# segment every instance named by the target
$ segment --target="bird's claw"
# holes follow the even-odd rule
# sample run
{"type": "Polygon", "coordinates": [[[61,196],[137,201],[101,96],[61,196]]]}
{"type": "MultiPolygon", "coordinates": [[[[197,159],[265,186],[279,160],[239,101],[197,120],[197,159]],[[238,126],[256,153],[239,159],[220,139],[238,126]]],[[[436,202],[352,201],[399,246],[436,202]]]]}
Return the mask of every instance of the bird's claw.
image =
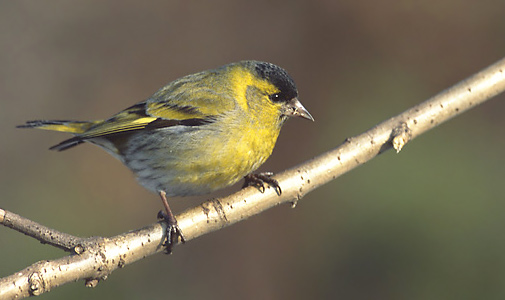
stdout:
{"type": "Polygon", "coordinates": [[[275,175],[271,172],[262,172],[264,173],[253,174],[249,174],[244,177],[245,181],[243,187],[244,188],[249,186],[253,186],[257,187],[260,191],[262,193],[266,192],[265,191],[265,183],[266,183],[273,187],[279,196],[280,195],[282,194],[282,191],[278,181],[271,176],[275,175]]]}
{"type": "Polygon", "coordinates": [[[167,226],[166,229],[166,239],[163,244],[165,248],[165,254],[172,254],[172,247],[177,243],[180,237],[181,243],[185,243],[185,238],[182,231],[178,225],[176,220],[175,223],[172,218],[171,218],[164,212],[160,210],[157,216],[158,219],[164,221],[167,226]]]}

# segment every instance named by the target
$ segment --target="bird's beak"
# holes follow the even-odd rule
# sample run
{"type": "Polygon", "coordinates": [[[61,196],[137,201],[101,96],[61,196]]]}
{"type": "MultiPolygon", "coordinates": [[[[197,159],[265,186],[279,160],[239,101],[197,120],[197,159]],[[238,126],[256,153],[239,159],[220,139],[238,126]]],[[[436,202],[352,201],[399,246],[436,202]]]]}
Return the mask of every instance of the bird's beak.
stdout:
{"type": "Polygon", "coordinates": [[[314,119],[304,106],[299,101],[296,97],[292,99],[287,103],[287,108],[284,114],[285,115],[291,117],[301,117],[309,120],[314,121],[314,119]]]}

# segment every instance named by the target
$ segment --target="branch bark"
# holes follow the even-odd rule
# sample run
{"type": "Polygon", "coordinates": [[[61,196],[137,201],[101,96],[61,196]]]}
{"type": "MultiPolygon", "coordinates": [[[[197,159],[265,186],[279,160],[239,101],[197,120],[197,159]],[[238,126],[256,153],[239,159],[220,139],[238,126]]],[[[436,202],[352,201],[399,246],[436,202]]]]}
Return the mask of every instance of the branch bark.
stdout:
{"type": "MultiPolygon", "coordinates": [[[[360,135],[348,139],[342,144],[334,149],[275,176],[284,191],[280,197],[273,188],[267,188],[263,194],[253,187],[244,189],[228,197],[209,200],[196,207],[189,209],[177,216],[178,221],[187,241],[238,222],[281,203],[291,203],[295,205],[305,194],[366,162],[390,148],[400,151],[402,147],[416,137],[457,115],[480,104],[505,90],[505,58],[420,104],[374,127],[360,135]]],[[[72,252],[71,255],[55,260],[38,262],[21,271],[0,280],[0,299],[14,298],[18,299],[33,295],[37,295],[68,282],[85,279],[87,286],[94,286],[115,270],[150,255],[163,251],[162,243],[164,239],[165,225],[161,223],[156,223],[141,229],[126,233],[110,238],[100,238],[84,239],[61,233],[6,211],[0,209],[0,223],[34,237],[41,241],[72,252]]]]}

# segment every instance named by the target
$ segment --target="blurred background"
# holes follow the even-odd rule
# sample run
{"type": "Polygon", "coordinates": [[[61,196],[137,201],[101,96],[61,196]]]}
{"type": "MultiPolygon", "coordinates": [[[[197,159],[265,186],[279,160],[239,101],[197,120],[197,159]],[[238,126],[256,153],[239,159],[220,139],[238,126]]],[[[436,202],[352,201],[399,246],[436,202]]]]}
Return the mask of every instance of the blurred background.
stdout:
{"type": "MultiPolygon", "coordinates": [[[[181,76],[243,59],[265,60],[286,68],[297,82],[301,100],[317,121],[292,120],[284,127],[274,153],[261,170],[278,172],[338,146],[344,139],[360,133],[422,101],[505,56],[505,2],[488,0],[409,1],[230,1],[84,1],[42,1],[1,1],[0,9],[0,206],[53,228],[79,236],[112,236],[153,223],[161,204],[157,196],[140,187],[126,167],[98,148],[88,144],[60,153],[46,150],[70,135],[41,131],[15,129],[16,125],[35,119],[70,119],[83,120],[104,118],[150,96],[161,86],[181,76]]],[[[177,247],[172,256],[156,255],[117,271],[94,289],[86,289],[82,281],[58,288],[38,299],[199,299],[321,299],[338,297],[345,299],[503,299],[505,295],[505,159],[505,95],[501,95],[409,143],[399,155],[391,151],[307,195],[294,210],[285,204],[248,220],[177,247]]],[[[66,253],[0,226],[0,277],[7,276],[37,261],[61,257],[66,253]]],[[[225,195],[237,190],[240,184],[210,196],[170,200],[172,207],[177,213],[210,197],[225,195]]]]}

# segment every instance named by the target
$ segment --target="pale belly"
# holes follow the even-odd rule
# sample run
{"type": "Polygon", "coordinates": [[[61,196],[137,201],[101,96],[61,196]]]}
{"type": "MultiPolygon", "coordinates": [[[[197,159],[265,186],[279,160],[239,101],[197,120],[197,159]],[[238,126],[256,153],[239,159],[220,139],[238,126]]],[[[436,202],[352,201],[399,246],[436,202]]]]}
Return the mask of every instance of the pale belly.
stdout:
{"type": "Polygon", "coordinates": [[[274,137],[262,135],[261,131],[251,130],[242,134],[231,137],[225,132],[220,133],[212,130],[207,130],[184,128],[184,130],[163,130],[147,133],[139,133],[130,140],[129,150],[125,151],[123,161],[135,174],[140,184],[154,192],[165,191],[168,196],[183,196],[205,194],[233,184],[256,169],[265,162],[272,152],[278,133],[274,137]]]}

